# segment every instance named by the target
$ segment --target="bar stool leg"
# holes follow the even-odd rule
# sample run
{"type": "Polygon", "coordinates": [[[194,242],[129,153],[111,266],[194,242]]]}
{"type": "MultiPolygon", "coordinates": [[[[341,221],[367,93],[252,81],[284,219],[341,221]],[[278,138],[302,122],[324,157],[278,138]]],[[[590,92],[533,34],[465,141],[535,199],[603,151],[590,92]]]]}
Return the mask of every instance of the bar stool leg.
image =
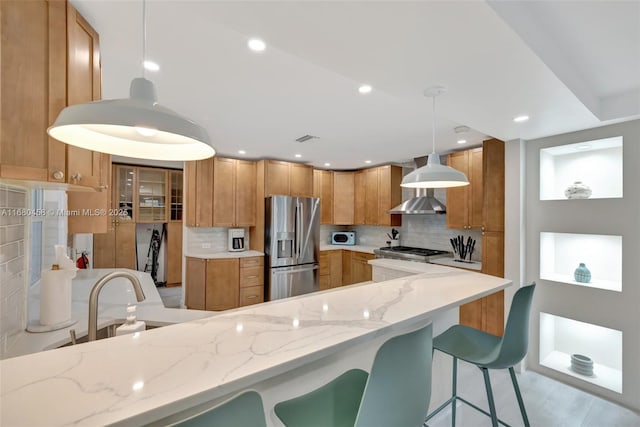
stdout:
{"type": "Polygon", "coordinates": [[[498,422],[493,395],[491,387],[489,374],[487,368],[482,368],[485,384],[487,395],[490,411],[491,418],[493,427],[498,427],[498,422]]]}
{"type": "Polygon", "coordinates": [[[456,423],[456,409],[457,387],[457,366],[458,364],[457,357],[453,356],[453,369],[452,392],[452,427],[455,427],[456,423]]]}
{"type": "Polygon", "coordinates": [[[529,422],[524,404],[513,367],[510,367],[509,370],[512,382],[516,395],[520,409],[523,419],[525,427],[531,427],[529,422]]]}

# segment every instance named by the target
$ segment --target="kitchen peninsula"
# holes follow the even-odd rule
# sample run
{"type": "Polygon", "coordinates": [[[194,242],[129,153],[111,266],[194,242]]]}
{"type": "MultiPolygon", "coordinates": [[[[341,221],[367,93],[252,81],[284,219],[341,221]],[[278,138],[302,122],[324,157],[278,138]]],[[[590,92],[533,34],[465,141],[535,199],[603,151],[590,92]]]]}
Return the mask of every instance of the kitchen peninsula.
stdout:
{"type": "Polygon", "coordinates": [[[138,335],[118,337],[0,361],[1,379],[1,424],[5,426],[28,425],[140,425],[157,422],[165,424],[182,419],[214,405],[247,387],[259,391],[263,397],[268,425],[275,425],[272,408],[275,402],[317,386],[330,376],[350,368],[370,365],[376,350],[389,337],[434,322],[434,334],[447,325],[438,325],[438,316],[460,305],[503,289],[512,283],[508,280],[468,271],[435,265],[426,265],[424,273],[382,282],[348,286],[223,312],[207,318],[151,330],[138,335]]]}

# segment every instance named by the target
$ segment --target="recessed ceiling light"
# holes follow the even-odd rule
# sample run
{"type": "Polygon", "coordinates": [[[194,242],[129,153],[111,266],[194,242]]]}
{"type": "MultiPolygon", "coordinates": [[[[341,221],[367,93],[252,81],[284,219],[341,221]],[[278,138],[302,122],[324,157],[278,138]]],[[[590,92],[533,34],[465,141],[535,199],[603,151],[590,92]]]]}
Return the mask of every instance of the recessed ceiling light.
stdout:
{"type": "Polygon", "coordinates": [[[459,144],[463,144],[467,142],[465,139],[461,139],[456,142],[459,144]]]}
{"type": "Polygon", "coordinates": [[[367,94],[371,92],[372,91],[372,87],[369,85],[364,84],[366,85],[362,85],[358,88],[358,92],[362,94],[367,94]]]}
{"type": "Polygon", "coordinates": [[[146,60],[143,63],[144,68],[149,71],[159,71],[160,68],[158,64],[152,61],[146,60]]]}
{"type": "Polygon", "coordinates": [[[324,166],[329,167],[327,166],[331,166],[331,164],[329,163],[324,163],[324,166]]]}
{"type": "Polygon", "coordinates": [[[513,121],[518,123],[527,121],[529,120],[529,116],[525,115],[521,115],[514,118],[513,121]]]}
{"type": "Polygon", "coordinates": [[[244,150],[238,150],[238,153],[241,154],[246,154],[246,151],[244,150]]]}
{"type": "Polygon", "coordinates": [[[363,163],[369,164],[373,162],[370,160],[364,160],[366,161],[363,163]]]}
{"type": "Polygon", "coordinates": [[[592,147],[588,144],[581,144],[576,147],[581,150],[586,150],[592,147]]]}
{"type": "Polygon", "coordinates": [[[250,39],[247,44],[250,49],[254,51],[260,52],[265,50],[266,46],[265,42],[259,39],[250,39]]]}
{"type": "Polygon", "coordinates": [[[301,158],[303,156],[300,154],[295,154],[296,159],[297,158],[301,158]]]}

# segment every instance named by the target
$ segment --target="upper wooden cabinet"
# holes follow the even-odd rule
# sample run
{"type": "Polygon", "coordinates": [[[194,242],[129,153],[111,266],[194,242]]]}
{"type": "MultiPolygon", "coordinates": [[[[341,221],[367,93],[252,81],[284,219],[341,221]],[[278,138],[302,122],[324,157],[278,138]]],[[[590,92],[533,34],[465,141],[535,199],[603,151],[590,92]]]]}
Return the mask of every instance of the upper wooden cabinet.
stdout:
{"type": "Polygon", "coordinates": [[[477,148],[469,150],[457,152],[449,154],[447,162],[449,166],[462,172],[466,175],[470,183],[468,186],[451,188],[447,189],[447,212],[446,219],[448,228],[465,229],[478,228],[482,227],[483,213],[483,148],[477,148]]]}
{"type": "Polygon", "coordinates": [[[367,225],[401,226],[401,215],[391,215],[386,212],[391,209],[401,202],[402,194],[400,184],[402,180],[402,169],[397,166],[386,165],[380,167],[372,168],[356,172],[354,179],[355,188],[354,197],[354,223],[358,225],[362,224],[367,225]]]}
{"type": "Polygon", "coordinates": [[[334,172],[325,170],[321,170],[313,169],[314,192],[313,197],[316,197],[320,199],[321,212],[320,219],[320,224],[334,224],[334,172]]]}
{"type": "Polygon", "coordinates": [[[350,172],[333,172],[333,187],[334,191],[333,202],[333,224],[340,225],[350,225],[355,224],[355,219],[354,215],[355,209],[355,181],[356,173],[350,172]]]}
{"type": "Polygon", "coordinates": [[[459,229],[481,228],[482,230],[499,231],[504,231],[504,142],[494,139],[483,141],[483,147],[454,153],[448,155],[448,165],[465,173],[470,181],[470,186],[447,189],[447,227],[459,229]]]}
{"type": "Polygon", "coordinates": [[[111,156],[70,146],[48,137],[46,130],[65,106],[97,100],[101,98],[101,85],[99,39],[98,35],[67,1],[0,1],[2,21],[1,99],[0,178],[57,182],[105,190],[109,185],[108,174],[103,173],[103,168],[111,156]]]}
{"type": "Polygon", "coordinates": [[[184,192],[183,187],[183,171],[177,170],[171,170],[169,173],[169,191],[170,203],[169,222],[178,222],[182,223],[183,215],[184,192]]]}
{"type": "Polygon", "coordinates": [[[249,227],[255,225],[256,217],[256,164],[251,161],[215,157],[195,162],[185,162],[185,168],[187,187],[187,226],[200,227],[249,227]]]}
{"type": "Polygon", "coordinates": [[[287,162],[275,160],[263,160],[258,163],[263,163],[263,170],[264,197],[279,195],[305,197],[313,197],[313,167],[308,165],[287,162]]]}

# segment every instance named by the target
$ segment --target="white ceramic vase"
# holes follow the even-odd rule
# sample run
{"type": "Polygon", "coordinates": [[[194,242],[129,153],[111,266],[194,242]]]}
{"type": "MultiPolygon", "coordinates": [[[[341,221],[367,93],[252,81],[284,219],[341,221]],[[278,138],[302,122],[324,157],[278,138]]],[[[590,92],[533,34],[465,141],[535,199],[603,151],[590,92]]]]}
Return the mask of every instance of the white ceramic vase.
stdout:
{"type": "Polygon", "coordinates": [[[586,199],[590,197],[593,191],[588,186],[584,184],[580,181],[576,181],[565,190],[564,195],[569,199],[586,199]]]}

